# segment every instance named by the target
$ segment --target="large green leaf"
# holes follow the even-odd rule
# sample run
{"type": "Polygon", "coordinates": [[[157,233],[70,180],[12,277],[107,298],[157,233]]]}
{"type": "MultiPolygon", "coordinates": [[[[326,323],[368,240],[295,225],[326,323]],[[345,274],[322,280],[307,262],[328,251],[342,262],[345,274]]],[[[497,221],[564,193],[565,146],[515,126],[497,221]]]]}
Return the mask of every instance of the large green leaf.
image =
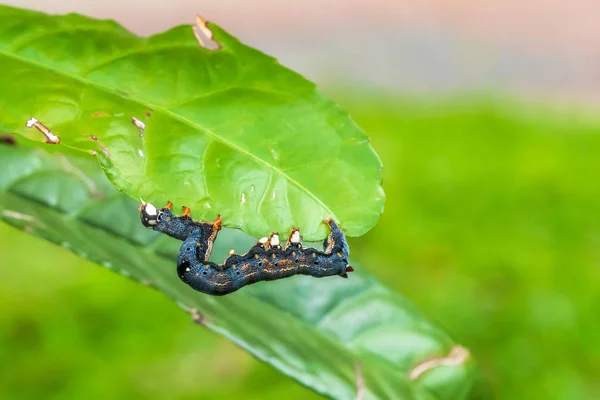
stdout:
{"type": "Polygon", "coordinates": [[[243,44],[213,23],[207,25],[221,49],[210,50],[200,45],[191,26],[181,26],[148,38],[137,37],[112,21],[101,21],[74,14],[59,16],[0,6],[0,130],[19,133],[37,141],[44,137],[36,129],[25,126],[33,116],[61,138],[59,147],[95,153],[112,183],[132,197],[162,204],[170,198],[177,206],[188,205],[200,219],[212,220],[220,213],[226,226],[237,227],[254,236],[301,226],[306,239],[323,239],[327,233],[322,218],[331,217],[339,221],[348,236],[360,236],[375,225],[383,209],[384,195],[381,186],[380,161],[370,145],[366,135],[343,110],[322,95],[311,82],[277,63],[275,59],[243,44]],[[134,117],[145,125],[144,132],[132,122],[134,117]]]}
{"type": "MultiPolygon", "coordinates": [[[[472,383],[473,364],[466,350],[457,345],[443,332],[419,313],[408,301],[382,286],[360,268],[349,279],[300,277],[253,285],[225,297],[211,297],[194,291],[178,280],[175,271],[175,256],[180,242],[141,227],[135,201],[114,190],[92,160],[47,153],[44,149],[19,146],[0,146],[0,216],[7,222],[64,247],[96,263],[162,291],[195,317],[199,323],[229,338],[259,358],[313,390],[336,399],[463,399],[472,383]]],[[[228,249],[244,250],[255,240],[237,230],[226,229],[219,235],[214,253],[216,259],[222,259],[228,249]]],[[[36,279],[31,279],[31,285],[44,284],[36,279]]]]}

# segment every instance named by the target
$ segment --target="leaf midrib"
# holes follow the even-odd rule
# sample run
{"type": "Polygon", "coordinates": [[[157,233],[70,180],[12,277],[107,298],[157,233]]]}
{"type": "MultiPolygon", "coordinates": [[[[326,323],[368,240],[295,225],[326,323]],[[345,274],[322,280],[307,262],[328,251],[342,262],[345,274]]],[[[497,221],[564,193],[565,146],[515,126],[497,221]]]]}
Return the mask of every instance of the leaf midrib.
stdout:
{"type": "MultiPolygon", "coordinates": [[[[335,220],[339,220],[334,212],[319,198],[298,181],[294,179],[283,171],[245,149],[210,130],[189,119],[175,113],[168,109],[137,97],[128,95],[128,97],[123,99],[140,105],[144,107],[150,106],[155,111],[161,112],[174,119],[195,129],[203,131],[208,136],[213,138],[270,169],[295,186],[314,201],[328,213],[326,214],[335,220]]],[[[96,82],[83,77],[63,70],[51,68],[44,64],[16,54],[0,49],[0,55],[17,60],[24,63],[33,65],[49,72],[55,74],[74,80],[93,87],[112,96],[121,97],[108,87],[96,82]]],[[[238,88],[243,89],[243,87],[238,88]]]]}

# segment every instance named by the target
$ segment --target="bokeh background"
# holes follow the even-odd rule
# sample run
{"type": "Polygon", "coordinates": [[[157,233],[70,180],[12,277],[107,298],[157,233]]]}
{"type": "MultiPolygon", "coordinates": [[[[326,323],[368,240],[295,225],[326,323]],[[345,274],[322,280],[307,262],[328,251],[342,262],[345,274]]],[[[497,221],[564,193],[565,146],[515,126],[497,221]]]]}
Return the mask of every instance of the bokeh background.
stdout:
{"type": "MultiPolygon", "coordinates": [[[[365,236],[352,240],[353,256],[381,280],[408,297],[478,358],[486,383],[476,386],[473,399],[600,399],[600,294],[600,114],[600,26],[597,22],[600,4],[593,0],[508,0],[501,2],[470,0],[401,0],[295,1],[79,0],[3,0],[8,4],[59,13],[74,11],[101,18],[114,18],[138,34],[151,34],[181,23],[191,23],[197,12],[318,83],[326,93],[343,105],[369,134],[384,163],[384,186],[387,193],[386,209],[378,226],[365,236]]],[[[5,225],[0,225],[2,252],[0,275],[0,399],[297,399],[320,398],[223,339],[191,323],[188,315],[160,294],[5,225]]]]}

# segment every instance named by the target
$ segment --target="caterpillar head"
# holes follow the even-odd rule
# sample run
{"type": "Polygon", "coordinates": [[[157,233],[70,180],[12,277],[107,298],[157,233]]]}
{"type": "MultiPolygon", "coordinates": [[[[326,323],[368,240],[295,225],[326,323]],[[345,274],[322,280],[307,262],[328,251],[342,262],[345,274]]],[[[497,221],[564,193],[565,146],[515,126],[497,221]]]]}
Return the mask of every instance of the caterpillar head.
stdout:
{"type": "Polygon", "coordinates": [[[164,208],[157,209],[153,204],[147,203],[140,199],[141,200],[141,204],[139,208],[141,221],[145,227],[153,229],[160,223],[164,221],[167,222],[171,221],[173,215],[171,214],[172,203],[168,202],[164,208]]]}
{"type": "Polygon", "coordinates": [[[160,212],[153,204],[144,202],[145,201],[141,200],[141,204],[139,208],[141,221],[144,226],[148,228],[152,228],[157,225],[158,221],[158,216],[160,212]]]}

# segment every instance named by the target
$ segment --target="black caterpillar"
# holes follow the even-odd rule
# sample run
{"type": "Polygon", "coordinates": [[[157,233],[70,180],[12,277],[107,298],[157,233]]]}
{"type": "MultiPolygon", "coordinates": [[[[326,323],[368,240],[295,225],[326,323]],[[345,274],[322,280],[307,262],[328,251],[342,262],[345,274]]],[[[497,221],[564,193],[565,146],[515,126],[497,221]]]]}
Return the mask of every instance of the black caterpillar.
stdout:
{"type": "Polygon", "coordinates": [[[223,295],[231,293],[247,285],[262,281],[277,280],[298,274],[322,277],[337,275],[348,279],[347,272],[352,272],[353,268],[348,265],[349,249],[343,232],[332,219],[325,219],[331,230],[329,235],[324,241],[324,251],[303,247],[301,243],[302,239],[298,228],[293,228],[285,245],[281,246],[278,233],[272,233],[270,238],[263,237],[243,255],[234,254],[232,250],[223,264],[217,264],[208,260],[211,253],[213,244],[221,227],[222,220],[220,216],[213,222],[194,221],[191,217],[189,208],[183,207],[183,216],[174,216],[171,211],[173,203],[169,202],[164,208],[158,209],[151,204],[143,202],[139,209],[142,223],[147,227],[183,241],[178,257],[177,266],[177,273],[181,280],[197,291],[212,295],[223,295]]]}

